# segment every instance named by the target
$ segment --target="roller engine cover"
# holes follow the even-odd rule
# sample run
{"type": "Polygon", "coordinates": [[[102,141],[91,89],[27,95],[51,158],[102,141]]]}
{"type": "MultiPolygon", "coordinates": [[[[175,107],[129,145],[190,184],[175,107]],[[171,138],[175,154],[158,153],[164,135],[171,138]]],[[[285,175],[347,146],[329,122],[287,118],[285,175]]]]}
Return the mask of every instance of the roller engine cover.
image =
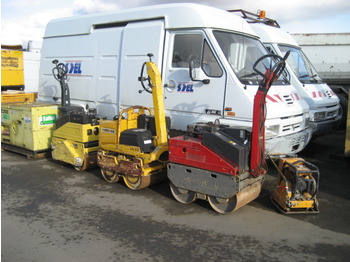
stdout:
{"type": "Polygon", "coordinates": [[[194,123],[187,126],[187,136],[192,137],[201,137],[203,145],[216,154],[223,158],[224,160],[234,164],[238,167],[238,172],[240,173],[249,170],[249,154],[250,150],[251,130],[245,127],[231,127],[227,125],[223,125],[221,124],[217,125],[213,123],[194,123]]]}
{"type": "Polygon", "coordinates": [[[56,125],[56,129],[57,129],[65,124],[69,122],[81,124],[85,124],[98,125],[98,119],[96,116],[96,109],[89,109],[86,113],[83,107],[69,106],[71,107],[61,107],[60,110],[61,117],[57,120],[56,125]]]}
{"type": "Polygon", "coordinates": [[[251,134],[251,130],[247,128],[243,127],[234,127],[236,128],[230,127],[223,127],[225,128],[220,128],[220,130],[219,131],[226,135],[236,142],[243,146],[249,146],[250,148],[251,134]]]}
{"type": "MultiPolygon", "coordinates": [[[[150,130],[152,132],[153,136],[156,136],[156,132],[155,117],[154,115],[147,115],[143,114],[143,115],[138,116],[137,123],[138,128],[150,130]]],[[[167,116],[165,119],[166,119],[166,126],[168,132],[170,130],[171,122],[170,117],[167,116]]]]}
{"type": "Polygon", "coordinates": [[[220,128],[229,127],[226,125],[221,125],[217,126],[213,124],[215,123],[210,122],[208,123],[196,122],[198,123],[189,124],[187,127],[187,135],[193,137],[199,137],[197,136],[203,135],[204,132],[213,132],[218,129],[220,128]]]}
{"type": "Polygon", "coordinates": [[[249,144],[245,145],[231,137],[227,136],[228,135],[224,133],[220,132],[203,132],[203,145],[205,146],[215,153],[220,156],[227,161],[238,165],[238,172],[240,173],[246,170],[249,170],[249,144]]]}
{"type": "Polygon", "coordinates": [[[152,139],[152,132],[149,130],[142,129],[138,128],[133,128],[135,129],[129,129],[122,132],[121,131],[120,140],[120,144],[132,146],[136,146],[140,148],[142,152],[147,153],[152,151],[154,147],[152,139]]]}

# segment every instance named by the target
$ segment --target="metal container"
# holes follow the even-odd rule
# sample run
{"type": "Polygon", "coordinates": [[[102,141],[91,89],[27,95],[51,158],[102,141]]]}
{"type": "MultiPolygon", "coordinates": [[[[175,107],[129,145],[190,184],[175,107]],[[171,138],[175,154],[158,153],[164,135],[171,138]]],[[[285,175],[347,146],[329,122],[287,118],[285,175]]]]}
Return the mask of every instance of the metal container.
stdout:
{"type": "Polygon", "coordinates": [[[2,90],[11,89],[24,90],[24,79],[23,56],[23,51],[17,50],[1,50],[1,74],[2,72],[1,82],[2,90]]]}
{"type": "Polygon", "coordinates": [[[2,104],[1,109],[1,117],[2,135],[1,140],[2,144],[2,148],[17,152],[22,153],[28,156],[34,156],[49,150],[51,146],[51,139],[52,135],[58,115],[58,106],[50,104],[31,103],[29,104],[2,104]]]}

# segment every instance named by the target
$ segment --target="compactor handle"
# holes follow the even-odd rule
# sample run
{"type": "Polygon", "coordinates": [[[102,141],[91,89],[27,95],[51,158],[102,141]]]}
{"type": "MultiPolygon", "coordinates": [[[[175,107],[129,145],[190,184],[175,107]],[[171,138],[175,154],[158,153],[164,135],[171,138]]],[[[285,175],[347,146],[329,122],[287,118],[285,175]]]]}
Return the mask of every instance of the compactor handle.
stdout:
{"type": "Polygon", "coordinates": [[[149,58],[149,62],[144,62],[141,68],[141,70],[140,77],[138,77],[138,81],[140,81],[143,88],[143,90],[139,90],[139,93],[143,93],[141,92],[145,91],[149,93],[152,94],[152,89],[153,85],[152,85],[150,76],[147,77],[147,78],[143,76],[144,70],[147,65],[147,63],[152,62],[153,53],[148,53],[147,55],[149,58]],[[147,88],[145,85],[144,81],[148,81],[147,88]]]}
{"type": "Polygon", "coordinates": [[[162,83],[161,74],[157,66],[152,60],[153,54],[148,53],[149,61],[143,63],[141,70],[141,74],[139,78],[138,78],[144,90],[139,91],[139,93],[145,91],[152,94],[152,97],[154,112],[156,131],[156,137],[154,143],[156,147],[167,144],[167,133],[165,113],[165,109],[163,91],[163,87],[162,83]],[[146,67],[148,78],[143,77],[143,74],[146,67]],[[148,87],[146,87],[144,83],[147,79],[148,83],[148,87]]]}
{"type": "Polygon", "coordinates": [[[52,69],[53,77],[60,83],[61,89],[61,106],[66,108],[70,107],[70,94],[68,85],[67,74],[68,70],[65,64],[61,63],[56,59],[51,62],[56,66],[52,69]]]}
{"type": "Polygon", "coordinates": [[[56,59],[51,62],[54,64],[55,64],[55,66],[52,70],[52,72],[54,76],[55,79],[60,82],[62,79],[66,78],[66,77],[68,70],[65,64],[61,63],[56,59]]]}
{"type": "Polygon", "coordinates": [[[254,63],[253,68],[257,73],[264,77],[254,98],[253,111],[253,121],[251,138],[251,142],[250,173],[254,176],[259,176],[265,174],[267,170],[265,166],[265,130],[266,108],[265,106],[267,93],[272,84],[279,76],[285,68],[285,64],[290,52],[287,52],[283,58],[277,55],[271,54],[265,55],[260,58],[254,63]],[[266,58],[270,58],[271,59],[269,67],[266,67],[266,71],[267,72],[263,73],[257,69],[257,65],[266,58]],[[275,61],[274,65],[272,62],[275,61]]]}
{"type": "Polygon", "coordinates": [[[286,56],[282,57],[278,55],[272,54],[268,54],[261,57],[255,62],[253,66],[253,70],[263,77],[263,81],[259,88],[261,90],[265,90],[265,91],[269,89],[273,81],[277,80],[277,79],[283,71],[285,68],[286,61],[290,53],[290,51],[289,51],[284,55],[286,56]],[[267,58],[271,58],[270,67],[266,67],[266,72],[262,73],[257,67],[258,64],[267,58]],[[275,62],[272,66],[272,61],[276,61],[275,62]]]}

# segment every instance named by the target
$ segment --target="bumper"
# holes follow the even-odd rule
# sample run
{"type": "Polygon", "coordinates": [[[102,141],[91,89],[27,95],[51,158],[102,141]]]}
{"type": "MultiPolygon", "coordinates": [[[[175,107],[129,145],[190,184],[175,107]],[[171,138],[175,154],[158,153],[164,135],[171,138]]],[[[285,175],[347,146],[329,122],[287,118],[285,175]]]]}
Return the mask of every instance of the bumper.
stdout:
{"type": "Polygon", "coordinates": [[[337,118],[329,120],[327,120],[319,122],[310,122],[310,126],[312,127],[313,131],[313,132],[312,136],[315,137],[319,136],[326,135],[332,132],[337,128],[339,124],[341,119],[341,115],[340,114],[337,118]]]}
{"type": "Polygon", "coordinates": [[[312,135],[312,130],[313,130],[310,126],[309,128],[297,133],[282,137],[277,137],[266,140],[266,152],[269,154],[294,154],[299,152],[304,149],[310,140],[312,135]]]}

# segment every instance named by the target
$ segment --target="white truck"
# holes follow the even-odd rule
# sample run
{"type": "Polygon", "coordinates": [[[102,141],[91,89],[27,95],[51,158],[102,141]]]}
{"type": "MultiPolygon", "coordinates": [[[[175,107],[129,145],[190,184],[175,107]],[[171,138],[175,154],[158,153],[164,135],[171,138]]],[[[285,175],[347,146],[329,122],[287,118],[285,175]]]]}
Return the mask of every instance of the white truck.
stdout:
{"type": "Polygon", "coordinates": [[[336,129],[339,124],[341,117],[341,110],[338,97],[326,83],[322,79],[301,48],[291,35],[281,29],[277,21],[266,17],[263,10],[256,14],[243,10],[232,10],[237,14],[245,18],[259,37],[269,52],[282,56],[288,51],[291,51],[286,67],[291,77],[291,84],[296,88],[298,92],[308,104],[310,108],[310,124],[313,128],[313,137],[315,137],[328,134],[336,129]]]}
{"type": "MultiPolygon", "coordinates": [[[[252,29],[245,20],[226,11],[207,6],[192,4],[166,4],[125,10],[104,14],[98,14],[59,19],[48,22],[43,42],[39,83],[38,102],[47,102],[52,103],[60,98],[60,88],[52,75],[52,60],[57,59],[68,67],[71,103],[85,107],[96,108],[99,116],[111,119],[123,108],[136,105],[152,106],[152,97],[146,92],[139,92],[140,86],[138,79],[143,62],[147,60],[147,54],[152,52],[154,61],[161,70],[164,87],[166,114],[171,117],[173,129],[186,130],[187,125],[194,122],[205,122],[219,120],[223,124],[248,127],[252,125],[253,100],[261,77],[254,72],[252,66],[256,60],[267,52],[252,29]]],[[[310,140],[312,130],[309,126],[309,106],[290,83],[282,76],[269,91],[267,104],[266,129],[266,148],[269,153],[296,153],[302,150],[310,140]]]]}
{"type": "Polygon", "coordinates": [[[42,43],[41,41],[29,41],[28,44],[27,48],[25,52],[23,52],[24,73],[25,85],[25,91],[28,93],[33,92],[37,93],[38,92],[39,80],[39,76],[40,60],[41,56],[40,52],[42,43]]]}
{"type": "Polygon", "coordinates": [[[350,85],[350,33],[318,33],[316,34],[292,34],[293,37],[303,49],[305,53],[313,64],[322,78],[332,89],[338,96],[340,100],[340,103],[343,109],[342,124],[343,126],[347,120],[348,96],[350,85]]]}

